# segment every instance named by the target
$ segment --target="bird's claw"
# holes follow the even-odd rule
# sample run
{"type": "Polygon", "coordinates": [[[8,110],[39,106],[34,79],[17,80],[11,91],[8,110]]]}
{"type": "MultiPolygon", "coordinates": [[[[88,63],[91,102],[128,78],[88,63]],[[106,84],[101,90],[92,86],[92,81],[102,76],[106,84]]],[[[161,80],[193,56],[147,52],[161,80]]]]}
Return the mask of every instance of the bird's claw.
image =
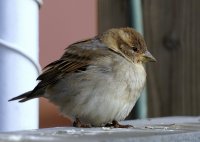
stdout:
{"type": "Polygon", "coordinates": [[[130,125],[124,125],[120,124],[115,120],[113,120],[112,123],[109,123],[105,125],[105,127],[109,127],[118,128],[130,128],[134,126],[130,125]]]}
{"type": "Polygon", "coordinates": [[[85,124],[81,123],[81,122],[77,117],[76,119],[73,123],[74,128],[75,127],[82,128],[91,128],[91,125],[89,124],[85,124]]]}

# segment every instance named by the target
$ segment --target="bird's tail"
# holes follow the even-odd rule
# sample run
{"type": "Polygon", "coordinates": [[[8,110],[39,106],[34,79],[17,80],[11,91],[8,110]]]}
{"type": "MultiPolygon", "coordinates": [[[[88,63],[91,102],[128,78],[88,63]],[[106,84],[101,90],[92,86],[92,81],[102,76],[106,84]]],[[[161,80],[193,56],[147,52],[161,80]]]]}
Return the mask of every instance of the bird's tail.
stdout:
{"type": "Polygon", "coordinates": [[[27,91],[29,92],[26,92],[20,95],[9,100],[8,101],[20,100],[18,101],[20,102],[24,102],[29,100],[35,98],[34,96],[33,98],[32,91],[27,91]]]}

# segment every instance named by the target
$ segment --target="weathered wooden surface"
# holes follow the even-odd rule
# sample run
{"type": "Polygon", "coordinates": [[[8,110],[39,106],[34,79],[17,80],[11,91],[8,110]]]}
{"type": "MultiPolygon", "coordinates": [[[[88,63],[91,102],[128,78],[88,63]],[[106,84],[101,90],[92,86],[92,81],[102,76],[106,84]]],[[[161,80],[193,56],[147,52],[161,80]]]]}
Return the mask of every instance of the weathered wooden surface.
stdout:
{"type": "Polygon", "coordinates": [[[200,46],[200,1],[198,0],[143,0],[144,28],[144,33],[147,44],[149,48],[153,55],[157,58],[158,62],[155,64],[148,65],[148,88],[149,94],[148,93],[149,102],[148,100],[149,108],[149,116],[157,116],[180,115],[200,115],[200,46]]]}
{"type": "Polygon", "coordinates": [[[176,142],[180,141],[189,142],[199,142],[200,138],[200,117],[173,117],[171,118],[161,118],[141,120],[129,121],[122,122],[126,124],[131,124],[135,127],[126,129],[114,128],[107,128],[103,127],[99,128],[80,128],[68,127],[52,128],[35,130],[23,131],[12,132],[0,133],[0,142],[16,142],[20,141],[31,142],[60,142],[64,142],[68,141],[73,142],[114,142],[112,141],[119,142],[176,142]]]}
{"type": "Polygon", "coordinates": [[[127,0],[98,0],[98,29],[99,33],[101,33],[107,30],[107,29],[121,27],[125,27],[130,25],[130,22],[131,20],[129,16],[129,1],[127,0]]]}

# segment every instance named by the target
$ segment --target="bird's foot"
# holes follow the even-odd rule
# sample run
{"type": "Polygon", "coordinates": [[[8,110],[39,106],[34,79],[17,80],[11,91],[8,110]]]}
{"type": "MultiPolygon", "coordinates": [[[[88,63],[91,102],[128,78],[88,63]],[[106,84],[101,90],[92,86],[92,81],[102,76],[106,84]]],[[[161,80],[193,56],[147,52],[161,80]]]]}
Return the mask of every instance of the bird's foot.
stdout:
{"type": "Polygon", "coordinates": [[[74,128],[75,127],[82,128],[91,128],[91,125],[89,124],[85,124],[81,123],[81,122],[77,117],[76,119],[73,123],[74,128]]]}
{"type": "Polygon", "coordinates": [[[124,125],[120,124],[115,120],[113,120],[112,123],[109,123],[105,125],[105,127],[109,127],[120,128],[129,128],[134,126],[130,125],[124,125]]]}

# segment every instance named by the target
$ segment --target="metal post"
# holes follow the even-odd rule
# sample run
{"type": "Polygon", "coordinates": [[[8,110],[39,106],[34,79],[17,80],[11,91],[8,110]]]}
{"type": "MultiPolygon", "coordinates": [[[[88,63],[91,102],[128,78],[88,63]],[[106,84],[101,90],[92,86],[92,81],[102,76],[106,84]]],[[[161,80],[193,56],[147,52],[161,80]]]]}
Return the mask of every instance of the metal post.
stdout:
{"type": "MultiPolygon", "coordinates": [[[[131,19],[132,25],[136,30],[142,34],[143,34],[143,26],[142,11],[142,7],[141,0],[130,0],[131,8],[131,15],[132,15],[131,19]]],[[[139,100],[138,100],[136,108],[137,108],[136,113],[137,117],[140,118],[146,118],[147,116],[147,93],[146,86],[145,88],[139,100]]]]}

